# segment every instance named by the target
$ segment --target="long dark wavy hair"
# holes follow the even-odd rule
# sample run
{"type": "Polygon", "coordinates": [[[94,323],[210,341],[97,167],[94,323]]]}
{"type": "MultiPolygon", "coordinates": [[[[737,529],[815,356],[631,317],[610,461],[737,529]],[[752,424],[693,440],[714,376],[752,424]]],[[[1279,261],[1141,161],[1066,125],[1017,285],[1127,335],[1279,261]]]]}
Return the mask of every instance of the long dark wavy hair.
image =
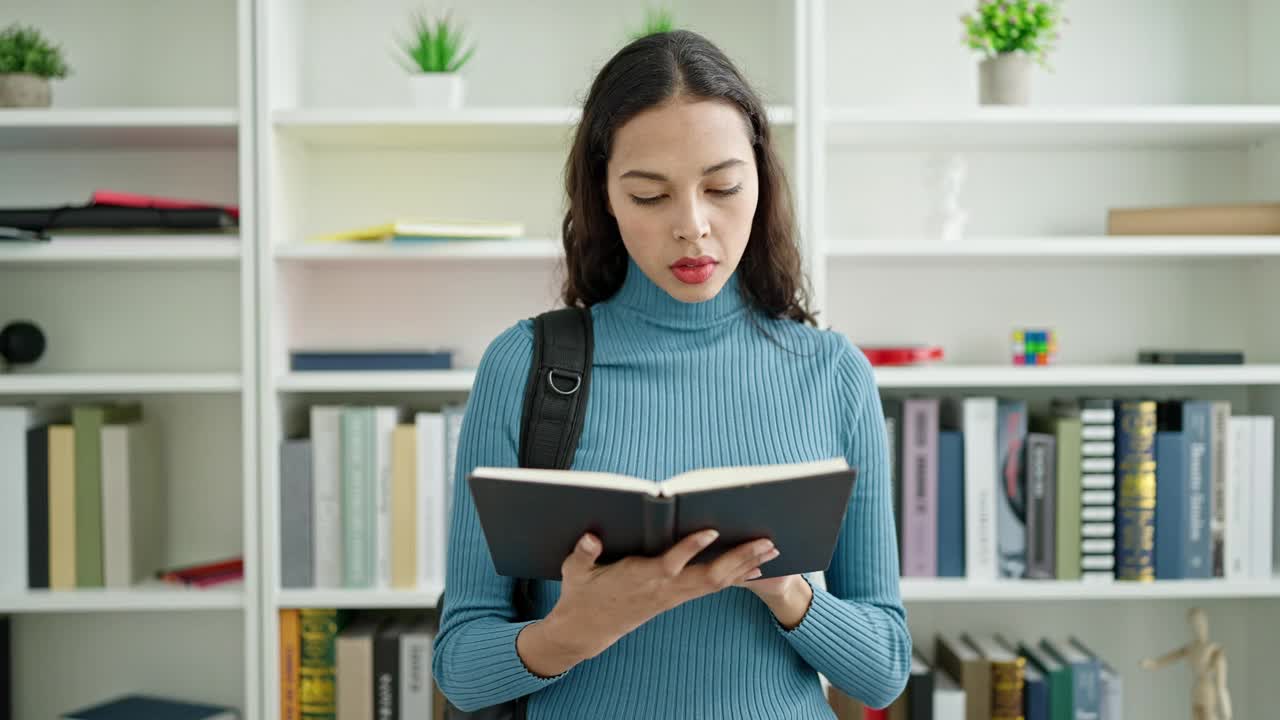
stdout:
{"type": "Polygon", "coordinates": [[[765,106],[729,58],[705,37],[693,32],[681,30],[638,38],[618,51],[599,72],[590,89],[564,170],[568,205],[561,228],[567,269],[561,296],[566,306],[587,307],[612,297],[624,282],[628,255],[615,219],[607,210],[606,168],[616,130],[636,115],[679,96],[727,101],[738,107],[749,123],[758,176],[758,201],[748,242],[737,270],[741,290],[749,303],[772,317],[818,325],[809,307],[809,292],[800,257],[789,189],[768,121],[765,106]]]}

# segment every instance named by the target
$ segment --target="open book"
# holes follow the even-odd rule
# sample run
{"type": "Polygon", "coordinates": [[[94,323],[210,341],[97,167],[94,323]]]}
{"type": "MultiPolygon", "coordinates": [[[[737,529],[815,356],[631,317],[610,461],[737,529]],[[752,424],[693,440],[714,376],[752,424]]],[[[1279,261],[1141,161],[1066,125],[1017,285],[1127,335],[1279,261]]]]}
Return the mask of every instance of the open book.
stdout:
{"type": "Polygon", "coordinates": [[[609,563],[630,555],[658,556],[684,537],[705,528],[720,531],[718,539],[694,558],[693,563],[708,562],[744,542],[766,537],[773,540],[781,555],[761,567],[763,578],[825,570],[829,565],[850,498],[856,473],[842,458],[802,463],[710,468],[688,471],[659,482],[612,473],[519,468],[476,467],[467,480],[497,573],[510,577],[561,580],[560,567],[583,533],[590,531],[602,540],[604,548],[597,563],[609,563]]]}

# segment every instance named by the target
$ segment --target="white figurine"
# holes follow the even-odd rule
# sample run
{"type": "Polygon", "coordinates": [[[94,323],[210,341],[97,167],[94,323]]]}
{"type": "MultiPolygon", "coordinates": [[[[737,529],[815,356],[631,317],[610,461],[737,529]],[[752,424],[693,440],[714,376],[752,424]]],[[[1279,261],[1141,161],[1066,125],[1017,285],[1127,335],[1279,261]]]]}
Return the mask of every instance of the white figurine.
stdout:
{"type": "Polygon", "coordinates": [[[1141,660],[1141,665],[1144,669],[1153,670],[1185,658],[1190,662],[1194,677],[1191,700],[1193,720],[1231,720],[1232,714],[1227,685],[1227,661],[1221,644],[1209,642],[1208,620],[1204,610],[1198,607],[1188,610],[1188,620],[1191,625],[1194,637],[1191,642],[1158,658],[1141,660]]]}
{"type": "Polygon", "coordinates": [[[932,164],[938,202],[934,210],[934,226],[939,238],[944,242],[951,243],[958,241],[963,235],[968,218],[968,212],[960,207],[959,196],[967,174],[967,162],[964,156],[959,154],[950,154],[935,159],[932,164]]]}

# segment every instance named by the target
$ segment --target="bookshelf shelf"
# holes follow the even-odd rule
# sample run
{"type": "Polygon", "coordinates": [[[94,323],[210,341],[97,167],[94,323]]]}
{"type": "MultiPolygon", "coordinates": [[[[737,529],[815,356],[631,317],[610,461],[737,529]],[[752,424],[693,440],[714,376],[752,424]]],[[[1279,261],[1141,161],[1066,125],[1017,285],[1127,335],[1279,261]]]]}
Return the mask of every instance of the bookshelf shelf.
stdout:
{"type": "Polygon", "coordinates": [[[1280,256],[1280,236],[1080,236],[1076,237],[973,237],[951,244],[911,237],[859,240],[832,238],[827,254],[830,260],[896,259],[909,260],[937,258],[952,259],[975,258],[1151,258],[1254,257],[1280,256]]]}
{"type": "Polygon", "coordinates": [[[278,592],[275,605],[280,608],[372,608],[385,609],[408,608],[435,608],[442,588],[426,587],[413,590],[355,590],[333,589],[282,590],[278,592]]]}
{"type": "Polygon", "coordinates": [[[28,614],[43,613],[151,612],[201,611],[208,610],[242,610],[246,607],[244,589],[237,583],[234,587],[211,589],[191,589],[148,586],[126,589],[31,590],[14,593],[0,593],[0,613],[28,614]]]}
{"type": "Polygon", "coordinates": [[[280,377],[276,384],[277,389],[284,392],[467,392],[474,382],[475,372],[472,368],[434,371],[412,371],[290,372],[280,377]]]}
{"type": "Polygon", "coordinates": [[[960,579],[929,579],[903,578],[900,588],[905,602],[985,602],[1016,601],[1137,600],[1203,599],[1257,599],[1280,598],[1280,579],[1260,580],[1202,580],[1158,581],[1147,583],[1119,581],[1105,582],[1082,581],[1078,582],[1021,580],[979,582],[960,579]]]}
{"type": "Polygon", "coordinates": [[[275,257],[281,262],[399,262],[409,260],[525,260],[558,259],[563,257],[563,247],[555,239],[526,239],[463,241],[432,243],[298,243],[280,246],[275,249],[275,257]]]}
{"type": "Polygon", "coordinates": [[[237,145],[239,114],[234,108],[54,108],[42,110],[6,110],[0,114],[0,151],[50,149],[140,149],[170,147],[216,147],[232,149],[237,145]]]}
{"type": "MultiPolygon", "coordinates": [[[[313,147],[381,147],[428,146],[451,147],[480,145],[485,147],[552,146],[568,143],[581,110],[571,107],[546,106],[542,107],[472,107],[455,110],[423,110],[411,108],[350,109],[280,109],[272,113],[272,122],[278,132],[313,147]]],[[[781,106],[768,109],[773,123],[785,126],[793,123],[794,113],[790,107],[781,106]]]]}
{"type": "Polygon", "coordinates": [[[0,374],[0,397],[7,395],[74,395],[97,394],[191,394],[236,393],[241,391],[243,383],[239,373],[135,373],[131,374],[93,373],[30,373],[26,374],[0,374]]]}
{"type": "Polygon", "coordinates": [[[1255,365],[1179,366],[1124,365],[1057,365],[1028,367],[1018,366],[962,366],[880,367],[876,369],[877,384],[883,388],[1073,387],[1119,386],[1128,387],[1219,386],[1280,385],[1280,365],[1259,364],[1255,365]]]}
{"type": "Polygon", "coordinates": [[[946,107],[922,105],[918,106],[836,107],[827,112],[829,143],[836,147],[885,149],[924,148],[977,149],[1103,147],[1243,147],[1280,134],[1280,105],[1153,105],[1107,106],[946,107]]]}
{"type": "MultiPolygon", "coordinates": [[[[1118,365],[1022,367],[1010,366],[965,366],[877,367],[875,371],[878,386],[888,389],[935,388],[1144,386],[1152,387],[1280,385],[1280,365],[1260,364],[1237,366],[1168,366],[1118,365]]],[[[296,372],[284,374],[277,382],[278,390],[292,392],[352,392],[365,391],[386,392],[468,391],[474,381],[474,370],[458,369],[445,371],[405,372],[296,372]]]]}
{"type": "Polygon", "coordinates": [[[55,237],[48,242],[30,243],[0,243],[0,269],[10,264],[36,265],[59,264],[88,264],[137,265],[160,263],[224,263],[237,261],[242,253],[239,237],[174,235],[137,237],[118,237],[94,235],[55,237]]]}

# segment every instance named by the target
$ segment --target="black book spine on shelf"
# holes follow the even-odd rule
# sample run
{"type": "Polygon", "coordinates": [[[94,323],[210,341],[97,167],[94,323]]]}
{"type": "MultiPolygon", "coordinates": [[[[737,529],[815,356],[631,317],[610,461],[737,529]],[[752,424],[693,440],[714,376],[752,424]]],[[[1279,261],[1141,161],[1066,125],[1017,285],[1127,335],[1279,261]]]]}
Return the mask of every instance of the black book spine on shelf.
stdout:
{"type": "Polygon", "coordinates": [[[10,720],[13,716],[12,700],[13,696],[11,682],[12,664],[10,658],[11,651],[10,646],[10,619],[6,616],[0,616],[0,720],[10,720]]]}
{"type": "Polygon", "coordinates": [[[1236,351],[1187,351],[1165,350],[1140,350],[1138,354],[1138,364],[1177,365],[1234,365],[1245,364],[1244,353],[1236,351]]]}
{"type": "Polygon", "coordinates": [[[49,547],[48,425],[27,430],[27,522],[28,544],[28,589],[48,589],[50,584],[49,547]]]}
{"type": "Polygon", "coordinates": [[[374,680],[372,717],[376,720],[399,720],[399,705],[401,678],[400,655],[400,638],[403,631],[402,625],[395,619],[387,619],[375,633],[373,655],[373,676],[374,680]]]}

